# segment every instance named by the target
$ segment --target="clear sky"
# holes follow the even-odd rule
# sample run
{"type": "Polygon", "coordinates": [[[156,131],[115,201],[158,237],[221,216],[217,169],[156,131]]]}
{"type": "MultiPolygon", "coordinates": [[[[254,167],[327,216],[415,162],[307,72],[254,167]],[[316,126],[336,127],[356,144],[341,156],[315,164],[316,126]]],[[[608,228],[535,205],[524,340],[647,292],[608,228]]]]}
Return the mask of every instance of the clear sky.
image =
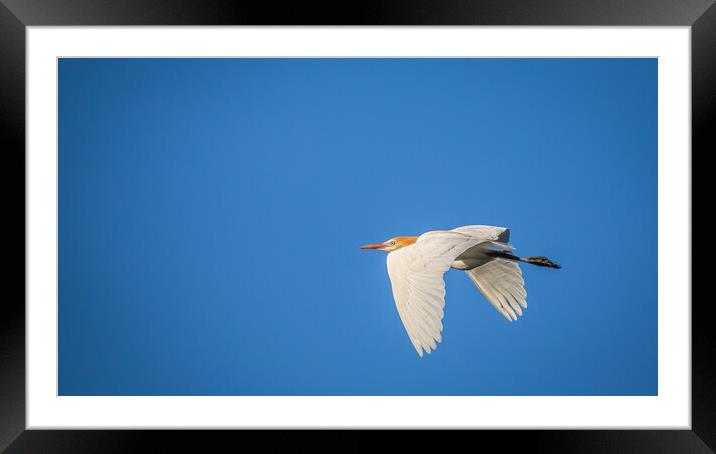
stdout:
{"type": "Polygon", "coordinates": [[[652,395],[657,393],[657,59],[61,59],[59,63],[59,393],[69,395],[652,395]],[[435,352],[420,359],[411,345],[394,306],[383,252],[359,250],[361,244],[471,224],[509,226],[519,255],[545,255],[564,266],[561,270],[523,266],[529,307],[518,321],[510,323],[491,307],[462,271],[448,271],[443,341],[435,352]]]}

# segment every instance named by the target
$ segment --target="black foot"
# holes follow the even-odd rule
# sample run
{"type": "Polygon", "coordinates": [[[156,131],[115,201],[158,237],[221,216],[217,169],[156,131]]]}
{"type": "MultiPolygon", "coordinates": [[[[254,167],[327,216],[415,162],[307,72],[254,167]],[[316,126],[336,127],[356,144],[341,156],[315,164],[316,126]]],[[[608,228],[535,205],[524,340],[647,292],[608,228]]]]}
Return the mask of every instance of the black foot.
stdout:
{"type": "Polygon", "coordinates": [[[561,266],[542,256],[535,256],[524,259],[524,261],[538,266],[560,269],[561,266]]]}

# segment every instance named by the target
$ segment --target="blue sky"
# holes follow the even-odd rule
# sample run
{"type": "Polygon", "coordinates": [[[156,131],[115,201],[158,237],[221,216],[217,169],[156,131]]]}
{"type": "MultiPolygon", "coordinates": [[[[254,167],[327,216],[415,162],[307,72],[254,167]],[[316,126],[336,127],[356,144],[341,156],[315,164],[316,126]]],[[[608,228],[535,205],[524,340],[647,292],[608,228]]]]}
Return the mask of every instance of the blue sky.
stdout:
{"type": "Polygon", "coordinates": [[[657,394],[657,59],[60,59],[59,64],[59,393],[69,395],[650,395],[657,394]],[[519,255],[546,255],[564,266],[559,270],[523,266],[529,309],[513,324],[496,312],[461,271],[448,271],[443,341],[435,352],[420,359],[411,345],[394,306],[383,252],[359,250],[361,244],[469,224],[508,226],[519,255]]]}

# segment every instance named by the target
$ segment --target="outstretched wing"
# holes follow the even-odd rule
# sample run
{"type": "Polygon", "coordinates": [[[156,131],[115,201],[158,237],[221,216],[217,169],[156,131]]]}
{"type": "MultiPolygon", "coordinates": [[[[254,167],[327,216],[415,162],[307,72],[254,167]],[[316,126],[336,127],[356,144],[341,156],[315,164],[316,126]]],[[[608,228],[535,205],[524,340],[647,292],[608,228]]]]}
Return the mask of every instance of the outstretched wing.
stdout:
{"type": "Polygon", "coordinates": [[[423,350],[429,353],[437,347],[436,343],[441,341],[442,324],[445,290],[443,275],[450,267],[455,258],[481,241],[469,235],[457,232],[443,231],[427,232],[420,236],[415,244],[399,249],[388,254],[387,266],[397,310],[412,343],[419,355],[423,357],[423,350]]]}
{"type": "Polygon", "coordinates": [[[527,308],[526,293],[520,267],[516,262],[499,258],[497,258],[476,268],[466,271],[468,275],[493,307],[510,321],[517,320],[518,315],[522,316],[522,309],[527,308]]]}
{"type": "Polygon", "coordinates": [[[452,231],[467,234],[477,239],[494,241],[504,243],[509,243],[510,232],[508,228],[482,225],[471,225],[469,226],[464,226],[453,229],[452,231]]]}

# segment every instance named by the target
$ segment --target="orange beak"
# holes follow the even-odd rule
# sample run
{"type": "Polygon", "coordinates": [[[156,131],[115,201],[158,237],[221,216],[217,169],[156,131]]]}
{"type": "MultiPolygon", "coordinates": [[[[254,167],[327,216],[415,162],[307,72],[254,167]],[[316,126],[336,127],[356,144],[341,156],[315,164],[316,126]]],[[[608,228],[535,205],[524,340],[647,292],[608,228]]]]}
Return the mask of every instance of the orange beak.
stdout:
{"type": "Polygon", "coordinates": [[[361,246],[361,249],[381,249],[387,246],[385,243],[380,243],[378,244],[369,244],[361,246]]]}

